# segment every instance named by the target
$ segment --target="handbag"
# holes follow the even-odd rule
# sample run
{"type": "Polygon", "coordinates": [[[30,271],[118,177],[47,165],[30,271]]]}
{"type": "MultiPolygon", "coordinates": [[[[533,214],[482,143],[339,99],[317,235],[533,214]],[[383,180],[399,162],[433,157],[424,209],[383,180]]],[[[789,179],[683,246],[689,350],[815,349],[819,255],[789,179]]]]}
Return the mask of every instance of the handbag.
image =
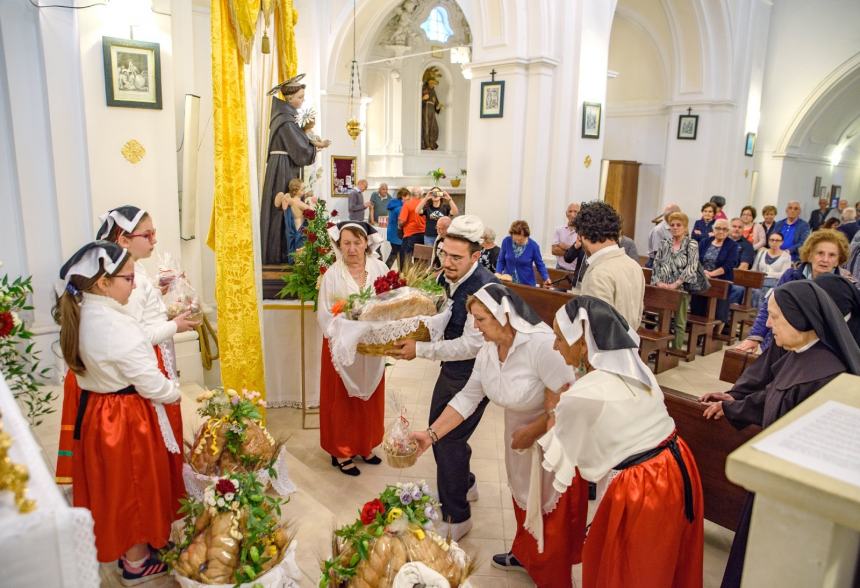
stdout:
{"type": "Polygon", "coordinates": [[[686,290],[691,293],[694,293],[707,290],[709,289],[711,285],[702,264],[697,264],[696,278],[694,282],[686,285],[686,290]]]}

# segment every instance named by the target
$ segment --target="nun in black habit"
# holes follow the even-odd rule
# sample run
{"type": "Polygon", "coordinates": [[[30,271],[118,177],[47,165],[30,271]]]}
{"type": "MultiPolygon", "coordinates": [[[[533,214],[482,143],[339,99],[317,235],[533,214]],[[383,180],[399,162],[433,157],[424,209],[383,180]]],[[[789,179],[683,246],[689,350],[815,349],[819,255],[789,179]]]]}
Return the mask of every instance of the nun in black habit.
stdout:
{"type": "Polygon", "coordinates": [[[317,149],[311,142],[310,137],[299,127],[296,118],[304,99],[305,85],[300,83],[305,74],[300,74],[273,88],[268,94],[272,96],[269,146],[260,213],[262,254],[263,264],[283,264],[288,262],[286,236],[282,211],[274,205],[275,196],[280,192],[287,193],[290,180],[300,177],[304,166],[310,165],[315,161],[317,149]],[[279,91],[285,96],[286,100],[278,98],[279,91]]]}
{"type": "MultiPolygon", "coordinates": [[[[724,415],[738,430],[752,424],[767,427],[796,407],[840,374],[846,372],[860,376],[860,346],[848,323],[856,329],[855,319],[858,309],[858,299],[853,290],[854,286],[842,278],[834,275],[832,280],[824,278],[813,281],[793,281],[778,287],[768,301],[768,326],[772,328],[775,342],[757,361],[747,368],[729,392],[704,395],[701,400],[709,404],[703,416],[717,419],[724,415]]],[[[754,498],[750,492],[744,505],[721,586],[727,588],[740,586],[754,498]]]]}

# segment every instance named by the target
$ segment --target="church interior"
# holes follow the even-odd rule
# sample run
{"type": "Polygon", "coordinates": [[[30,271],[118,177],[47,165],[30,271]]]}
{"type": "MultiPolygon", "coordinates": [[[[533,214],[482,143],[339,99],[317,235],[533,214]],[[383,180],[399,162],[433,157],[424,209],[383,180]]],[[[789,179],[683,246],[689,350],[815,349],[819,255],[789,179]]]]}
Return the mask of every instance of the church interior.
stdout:
{"type": "Polygon", "coordinates": [[[0,0],[0,557],[9,586],[281,586],[382,587],[860,586],[860,31],[860,2],[848,0],[0,0]]]}

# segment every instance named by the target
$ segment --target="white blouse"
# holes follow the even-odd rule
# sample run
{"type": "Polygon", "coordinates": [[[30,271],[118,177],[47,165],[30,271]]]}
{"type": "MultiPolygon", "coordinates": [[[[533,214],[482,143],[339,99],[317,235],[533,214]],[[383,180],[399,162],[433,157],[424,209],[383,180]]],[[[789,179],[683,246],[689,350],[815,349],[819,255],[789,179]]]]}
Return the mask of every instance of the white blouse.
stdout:
{"type": "Polygon", "coordinates": [[[781,254],[772,264],[767,265],[765,256],[770,252],[765,248],[761,248],[758,252],[751,270],[765,273],[767,278],[780,278],[785,271],[791,267],[792,262],[791,257],[788,251],[782,251],[781,254]]]}
{"type": "Polygon", "coordinates": [[[658,388],[653,391],[640,382],[605,371],[595,370],[580,378],[568,391],[564,392],[555,410],[556,424],[538,442],[544,449],[544,468],[555,473],[554,487],[561,492],[570,485],[577,467],[584,479],[595,482],[607,475],[615,466],[633,455],[656,447],[674,431],[675,424],[666,409],[662,392],[658,388]]]}
{"type": "Polygon", "coordinates": [[[153,283],[141,262],[134,262],[135,287],[124,309],[126,313],[134,317],[143,328],[149,338],[151,344],[156,345],[171,340],[178,328],[175,322],[167,319],[167,308],[162,298],[161,291],[153,283]]]}
{"type": "Polygon", "coordinates": [[[157,403],[171,403],[180,399],[179,386],[164,376],[158,367],[156,356],[149,338],[139,324],[138,319],[127,313],[119,303],[108,297],[83,292],[83,300],[80,311],[79,352],[86,371],[77,377],[80,388],[96,393],[108,393],[120,390],[130,385],[134,386],[138,394],[157,403]]]}

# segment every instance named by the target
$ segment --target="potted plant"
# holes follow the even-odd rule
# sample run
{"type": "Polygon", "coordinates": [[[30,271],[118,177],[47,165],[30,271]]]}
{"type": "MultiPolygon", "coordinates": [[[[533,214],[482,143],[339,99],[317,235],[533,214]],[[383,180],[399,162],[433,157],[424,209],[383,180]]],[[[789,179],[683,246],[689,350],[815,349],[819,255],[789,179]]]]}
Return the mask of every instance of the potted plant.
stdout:
{"type": "Polygon", "coordinates": [[[429,171],[427,175],[434,177],[434,186],[438,186],[439,180],[447,177],[444,171],[441,167],[429,171]]]}
{"type": "Polygon", "coordinates": [[[459,187],[461,183],[461,178],[466,176],[468,170],[464,169],[460,169],[459,173],[455,177],[450,180],[451,187],[459,187]]]}

